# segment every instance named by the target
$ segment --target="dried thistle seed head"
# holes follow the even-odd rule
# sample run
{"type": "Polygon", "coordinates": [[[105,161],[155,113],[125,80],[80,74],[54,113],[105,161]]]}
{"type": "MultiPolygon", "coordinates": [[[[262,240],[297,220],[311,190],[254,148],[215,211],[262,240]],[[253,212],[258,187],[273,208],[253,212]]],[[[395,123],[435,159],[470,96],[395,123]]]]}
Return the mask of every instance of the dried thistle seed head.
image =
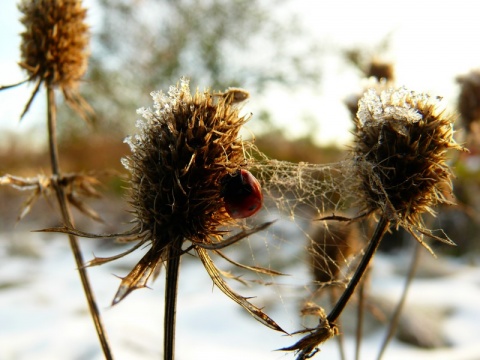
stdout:
{"type": "Polygon", "coordinates": [[[370,63],[367,68],[366,73],[367,78],[373,77],[378,80],[382,80],[383,79],[388,82],[395,82],[395,76],[394,65],[390,62],[374,58],[370,63]]]}
{"type": "Polygon", "coordinates": [[[28,72],[29,80],[38,84],[45,82],[61,89],[67,101],[71,107],[82,115],[92,111],[88,105],[78,93],[79,82],[85,73],[87,68],[89,53],[88,47],[89,41],[89,28],[85,21],[87,10],[83,8],[80,0],[24,0],[17,6],[23,15],[21,21],[26,30],[21,34],[22,39],[21,46],[21,61],[19,65],[28,72]]]}
{"type": "MultiPolygon", "coordinates": [[[[154,110],[142,108],[138,111],[144,118],[137,123],[138,134],[127,139],[132,151],[131,155],[123,159],[124,166],[131,172],[130,199],[135,217],[135,226],[127,235],[133,240],[140,240],[139,244],[127,253],[148,241],[152,246],[135,267],[122,281],[113,303],[119,302],[133,290],[143,287],[161,263],[173,261],[169,256],[180,256],[184,241],[192,242],[190,249],[195,250],[215,285],[225,294],[247,310],[257,320],[274,330],[284,331],[261,310],[230,289],[208,254],[208,250],[218,250],[269,226],[272,222],[241,231],[225,240],[221,236],[228,232],[219,228],[236,222],[233,218],[242,216],[231,216],[226,208],[228,203],[244,215],[246,211],[250,216],[257,210],[258,203],[254,200],[254,206],[245,208],[237,196],[229,198],[225,188],[225,179],[235,174],[245,175],[241,180],[241,197],[253,195],[256,200],[260,197],[258,185],[251,174],[243,169],[247,164],[245,148],[248,144],[239,139],[239,131],[250,116],[240,116],[239,96],[228,96],[239,92],[227,92],[227,96],[219,96],[208,91],[191,95],[188,81],[182,78],[180,84],[171,87],[167,95],[160,92],[151,93],[154,100],[154,110]]],[[[265,269],[249,267],[255,271],[274,273],[265,269]]],[[[249,197],[248,205],[252,204],[249,197]]]]}
{"type": "Polygon", "coordinates": [[[139,133],[127,140],[133,153],[122,161],[131,174],[130,195],[139,229],[149,232],[152,243],[170,241],[176,238],[188,239],[195,243],[206,243],[214,235],[219,234],[218,227],[234,222],[225,210],[221,195],[222,179],[246,165],[243,143],[239,137],[239,129],[249,119],[239,115],[239,109],[233,106],[228,96],[217,100],[210,92],[190,94],[189,83],[183,79],[178,87],[171,87],[167,95],[160,92],[151,93],[154,100],[154,110],[142,108],[138,112],[145,118],[138,123],[139,133]]]}
{"type": "Polygon", "coordinates": [[[31,79],[41,78],[52,81],[52,84],[63,89],[75,89],[87,68],[88,57],[89,29],[85,22],[86,12],[79,0],[24,0],[19,5],[19,9],[23,14],[21,21],[26,28],[22,35],[21,52],[22,60],[20,64],[29,74],[31,79]]]}
{"type": "Polygon", "coordinates": [[[458,100],[458,109],[460,113],[462,122],[467,132],[471,132],[473,124],[477,124],[476,127],[480,126],[480,70],[474,70],[465,75],[457,77],[457,81],[460,85],[460,92],[458,100]]]}
{"type": "Polygon", "coordinates": [[[380,211],[386,218],[394,224],[408,227],[415,226],[422,228],[420,215],[425,212],[433,214],[432,205],[449,202],[442,192],[451,188],[451,170],[447,163],[447,149],[464,150],[453,139],[453,118],[441,106],[440,100],[425,94],[417,94],[402,88],[383,91],[379,94],[373,90],[367,91],[359,103],[359,109],[355,120],[356,124],[355,143],[353,151],[355,158],[355,170],[359,180],[358,187],[361,206],[368,212],[380,211]]]}
{"type": "Polygon", "coordinates": [[[345,265],[348,258],[360,249],[358,223],[354,222],[349,223],[321,221],[313,230],[311,236],[312,242],[308,250],[313,274],[316,282],[323,283],[329,283],[337,279],[341,269],[345,265]]]}

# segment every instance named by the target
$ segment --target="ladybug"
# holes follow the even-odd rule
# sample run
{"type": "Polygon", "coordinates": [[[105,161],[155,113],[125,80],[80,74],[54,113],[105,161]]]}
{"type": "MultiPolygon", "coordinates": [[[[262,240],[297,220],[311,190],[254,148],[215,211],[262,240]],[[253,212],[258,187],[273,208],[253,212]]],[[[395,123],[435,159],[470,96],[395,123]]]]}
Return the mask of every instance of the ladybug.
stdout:
{"type": "Polygon", "coordinates": [[[263,199],[260,184],[256,178],[248,171],[243,169],[239,169],[235,173],[226,175],[222,180],[221,189],[221,193],[224,203],[225,209],[230,216],[235,219],[241,219],[251,216],[261,209],[263,199]]]}

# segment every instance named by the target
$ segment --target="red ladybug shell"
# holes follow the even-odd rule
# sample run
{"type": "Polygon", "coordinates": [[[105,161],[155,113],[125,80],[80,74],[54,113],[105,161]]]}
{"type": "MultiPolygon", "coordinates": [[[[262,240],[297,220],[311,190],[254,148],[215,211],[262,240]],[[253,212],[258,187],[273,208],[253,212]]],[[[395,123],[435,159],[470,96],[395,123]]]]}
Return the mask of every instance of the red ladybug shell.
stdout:
{"type": "Polygon", "coordinates": [[[261,190],[260,183],[249,171],[242,169],[236,171],[233,175],[228,175],[223,179],[222,184],[221,194],[223,198],[226,211],[232,218],[237,219],[245,218],[253,215],[261,208],[263,201],[263,196],[261,190]]]}

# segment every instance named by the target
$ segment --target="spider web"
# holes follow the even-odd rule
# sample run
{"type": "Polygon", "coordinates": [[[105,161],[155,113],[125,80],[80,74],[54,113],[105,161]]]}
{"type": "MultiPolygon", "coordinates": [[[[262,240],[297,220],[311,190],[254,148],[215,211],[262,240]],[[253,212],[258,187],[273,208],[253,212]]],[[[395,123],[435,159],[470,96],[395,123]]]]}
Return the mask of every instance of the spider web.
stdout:
{"type": "MultiPolygon", "coordinates": [[[[302,319],[299,315],[304,303],[311,301],[319,302],[327,309],[331,308],[331,299],[325,296],[324,289],[343,288],[348,281],[362,253],[363,239],[368,229],[364,224],[319,220],[324,216],[339,215],[353,217],[359,213],[354,206],[358,197],[352,190],[355,180],[352,170],[352,159],[328,164],[295,163],[270,159],[253,146],[247,150],[248,169],[260,182],[264,196],[264,210],[257,216],[248,219],[248,223],[261,223],[267,220],[277,220],[274,224],[262,232],[249,237],[246,241],[227,249],[225,253],[241,263],[253,266],[266,267],[287,275],[281,277],[264,274],[242,274],[239,281],[246,283],[258,283],[269,286],[254,286],[249,289],[238,289],[241,293],[248,296],[248,290],[252,296],[259,298],[262,306],[267,298],[267,313],[270,306],[295,327],[305,325],[304,320],[318,323],[318,318],[302,319]]],[[[234,278],[239,271],[233,267],[226,267],[234,278]]]]}
{"type": "Polygon", "coordinates": [[[269,159],[253,146],[251,156],[256,157],[250,164],[249,169],[259,181],[266,196],[267,207],[276,206],[280,212],[288,215],[293,219],[297,217],[325,216],[336,212],[348,210],[355,201],[355,195],[351,191],[355,178],[352,173],[352,162],[348,160],[327,164],[314,164],[302,162],[296,163],[269,159]]]}

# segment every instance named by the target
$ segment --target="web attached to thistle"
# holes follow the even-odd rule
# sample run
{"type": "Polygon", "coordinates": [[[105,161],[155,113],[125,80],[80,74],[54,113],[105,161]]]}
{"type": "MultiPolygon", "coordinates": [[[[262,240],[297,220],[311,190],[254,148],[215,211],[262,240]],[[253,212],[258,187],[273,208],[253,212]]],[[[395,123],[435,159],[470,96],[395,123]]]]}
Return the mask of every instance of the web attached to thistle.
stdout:
{"type": "Polygon", "coordinates": [[[224,250],[226,254],[240,263],[252,266],[265,267],[288,276],[274,276],[260,273],[252,274],[240,272],[234,267],[219,267],[228,269],[229,274],[245,284],[258,283],[269,286],[255,286],[239,290],[243,295],[258,297],[262,304],[266,298],[280,312],[287,316],[289,322],[296,321],[296,326],[305,325],[299,315],[301,304],[310,301],[316,301],[321,297],[329,301],[325,305],[328,310],[331,306],[329,297],[323,297],[323,289],[345,287],[361,255],[366,228],[359,228],[357,223],[345,221],[326,221],[320,219],[333,216],[354,218],[359,213],[355,206],[357,195],[353,192],[355,180],[353,173],[352,160],[346,160],[335,163],[325,164],[295,163],[269,159],[253,145],[246,150],[247,168],[261,184],[264,197],[264,208],[259,214],[247,220],[247,223],[260,223],[273,220],[278,220],[267,229],[250,237],[242,243],[224,250]]]}
{"type": "Polygon", "coordinates": [[[255,159],[252,159],[249,169],[259,181],[266,196],[267,207],[275,206],[281,212],[292,218],[316,216],[321,217],[340,211],[344,212],[350,209],[355,200],[355,195],[351,191],[354,180],[352,173],[352,164],[350,160],[327,164],[312,164],[303,162],[295,163],[269,159],[253,147],[255,159]]]}

